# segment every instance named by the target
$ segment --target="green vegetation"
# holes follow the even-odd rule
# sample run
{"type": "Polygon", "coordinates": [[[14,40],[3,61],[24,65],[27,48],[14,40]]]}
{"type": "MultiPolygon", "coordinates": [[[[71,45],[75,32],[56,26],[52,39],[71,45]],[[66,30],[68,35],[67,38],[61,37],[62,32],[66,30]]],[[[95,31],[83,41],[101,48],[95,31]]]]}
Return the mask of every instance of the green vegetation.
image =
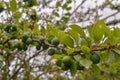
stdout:
{"type": "Polygon", "coordinates": [[[4,6],[3,2],[0,2],[0,13],[4,10],[4,6]]]}
{"type": "Polygon", "coordinates": [[[96,7],[90,8],[92,7],[88,7],[84,6],[86,5],[88,0],[6,0],[1,0],[0,3],[0,80],[120,80],[120,27],[114,24],[120,23],[119,16],[117,20],[114,16],[118,15],[120,9],[118,0],[114,1],[106,0],[102,0],[105,2],[98,5],[99,0],[90,0],[92,3],[93,1],[96,7]],[[110,9],[114,13],[109,15],[103,16],[102,12],[106,11],[106,8],[110,9]],[[115,18],[112,20],[113,16],[115,18]]]}

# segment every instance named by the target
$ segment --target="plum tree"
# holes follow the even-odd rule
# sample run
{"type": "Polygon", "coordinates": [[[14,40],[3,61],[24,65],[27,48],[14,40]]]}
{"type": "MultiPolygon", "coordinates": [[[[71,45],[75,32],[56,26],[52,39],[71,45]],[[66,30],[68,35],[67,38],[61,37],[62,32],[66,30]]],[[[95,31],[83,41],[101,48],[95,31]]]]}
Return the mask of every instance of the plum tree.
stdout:
{"type": "Polygon", "coordinates": [[[101,80],[120,80],[120,27],[114,27],[114,25],[120,22],[119,17],[115,18],[114,16],[119,16],[119,4],[118,0],[105,0],[99,4],[99,0],[90,0],[90,2],[94,1],[93,2],[96,7],[86,6],[88,0],[31,0],[1,0],[0,3],[0,72],[0,80],[55,80],[59,80],[61,75],[65,75],[63,77],[67,78],[62,80],[94,80],[92,79],[101,80]],[[101,13],[107,10],[108,9],[113,12],[105,16],[101,13]],[[113,16],[114,19],[112,20],[113,16]]]}

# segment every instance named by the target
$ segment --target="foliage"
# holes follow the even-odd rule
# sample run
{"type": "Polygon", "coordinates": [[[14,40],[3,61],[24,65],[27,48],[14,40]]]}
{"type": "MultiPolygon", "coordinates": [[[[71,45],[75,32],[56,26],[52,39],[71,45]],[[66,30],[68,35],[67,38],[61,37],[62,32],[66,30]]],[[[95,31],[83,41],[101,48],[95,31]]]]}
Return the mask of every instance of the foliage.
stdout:
{"type": "MultiPolygon", "coordinates": [[[[9,15],[6,20],[3,20],[0,24],[0,79],[3,80],[40,80],[43,78],[50,80],[106,80],[114,80],[112,79],[119,80],[120,78],[120,42],[120,29],[119,27],[115,27],[111,29],[106,25],[104,20],[100,19],[97,20],[94,24],[90,25],[85,28],[82,27],[77,24],[66,24],[69,22],[71,14],[70,11],[73,8],[69,5],[72,4],[72,0],[66,0],[66,2],[63,2],[57,1],[55,5],[55,8],[60,8],[66,12],[61,16],[57,11],[53,9],[52,16],[44,18],[39,16],[37,10],[33,8],[39,6],[37,0],[26,0],[20,1],[14,0],[10,0],[10,2],[7,2],[3,0],[0,4],[0,13],[7,12],[6,16],[9,15]],[[40,19],[41,20],[46,23],[42,25],[39,25],[39,24],[40,19]],[[55,19],[60,18],[60,20],[54,20],[55,17],[55,19]],[[25,18],[24,14],[26,14],[25,18]]],[[[47,0],[43,0],[44,5],[41,7],[45,7],[47,4],[47,0]]]]}

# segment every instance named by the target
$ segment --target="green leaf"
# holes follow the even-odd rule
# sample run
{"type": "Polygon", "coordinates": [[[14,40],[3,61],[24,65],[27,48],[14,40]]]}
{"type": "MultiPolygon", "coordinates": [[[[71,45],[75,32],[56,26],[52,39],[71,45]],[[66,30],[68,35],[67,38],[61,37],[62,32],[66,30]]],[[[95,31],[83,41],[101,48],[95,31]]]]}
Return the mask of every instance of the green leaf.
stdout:
{"type": "Polygon", "coordinates": [[[8,3],[6,1],[5,4],[7,8],[8,12],[10,12],[10,8],[8,3]]]}
{"type": "Polygon", "coordinates": [[[114,49],[112,50],[120,56],[120,50],[116,49],[114,49]]]}
{"type": "Polygon", "coordinates": [[[64,5],[63,3],[62,9],[66,9],[68,4],[66,2],[64,5]]]}
{"type": "Polygon", "coordinates": [[[94,27],[88,27],[89,34],[97,43],[99,41],[100,43],[100,40],[104,37],[102,36],[106,34],[106,30],[107,28],[104,21],[103,20],[99,20],[92,26],[94,27]]]}
{"type": "Polygon", "coordinates": [[[93,30],[92,29],[94,36],[93,34],[93,38],[97,41],[96,42],[101,40],[103,36],[103,34],[102,30],[98,29],[100,28],[94,27],[93,30]]]}
{"type": "Polygon", "coordinates": [[[82,66],[89,67],[92,65],[92,61],[87,59],[81,59],[79,62],[82,66]]]}
{"type": "Polygon", "coordinates": [[[57,12],[53,12],[53,13],[56,17],[60,17],[59,13],[57,12]]]}
{"type": "Polygon", "coordinates": [[[38,24],[35,24],[33,31],[34,34],[40,34],[40,32],[38,24]]]}
{"type": "Polygon", "coordinates": [[[120,28],[113,28],[113,29],[108,37],[108,41],[109,41],[114,44],[115,44],[119,43],[120,39],[120,33],[119,35],[120,31],[120,28]]]}
{"type": "Polygon", "coordinates": [[[10,3],[10,7],[11,11],[16,11],[17,9],[17,7],[16,0],[11,0],[10,3]]]}
{"type": "Polygon", "coordinates": [[[117,68],[120,67],[119,64],[120,66],[120,62],[116,62],[112,64],[111,64],[109,68],[110,72],[115,73],[117,72],[117,68]]]}
{"type": "Polygon", "coordinates": [[[93,64],[92,66],[92,70],[98,75],[101,74],[101,70],[100,69],[97,65],[93,64]]]}
{"type": "Polygon", "coordinates": [[[81,45],[85,45],[88,46],[88,41],[87,43],[86,39],[83,38],[81,41],[81,45]]]}
{"type": "Polygon", "coordinates": [[[56,28],[50,28],[51,32],[51,34],[52,34],[58,38],[59,40],[60,38],[60,42],[64,36],[62,35],[66,35],[65,32],[60,30],[56,28]]]}
{"type": "Polygon", "coordinates": [[[77,46],[79,40],[78,35],[78,33],[73,30],[69,30],[67,33],[71,35],[74,40],[75,40],[77,46]]]}
{"type": "Polygon", "coordinates": [[[75,61],[73,61],[71,66],[70,67],[70,71],[72,76],[74,76],[76,74],[77,70],[77,65],[75,61]]]}
{"type": "Polygon", "coordinates": [[[53,77],[49,77],[49,79],[47,80],[57,80],[53,77]]]}
{"type": "Polygon", "coordinates": [[[90,54],[90,48],[87,47],[87,45],[83,45],[82,47],[81,45],[81,50],[84,55],[85,53],[86,58],[89,58],[90,54]]]}
{"type": "Polygon", "coordinates": [[[61,18],[66,24],[69,20],[69,17],[64,16],[61,18]]]}
{"type": "Polygon", "coordinates": [[[19,19],[21,17],[22,13],[20,12],[15,12],[13,15],[13,16],[15,19],[19,19]]]}
{"type": "Polygon", "coordinates": [[[72,3],[72,0],[67,0],[67,2],[68,4],[72,3]]]}
{"type": "Polygon", "coordinates": [[[30,30],[30,28],[28,28],[29,24],[27,20],[23,20],[23,24],[22,28],[25,32],[29,32],[30,30]]]}
{"type": "Polygon", "coordinates": [[[57,8],[61,6],[61,3],[58,1],[56,4],[56,6],[57,8]]]}
{"type": "Polygon", "coordinates": [[[90,53],[90,48],[86,47],[88,46],[83,45],[82,47],[81,45],[81,49],[83,53],[88,53],[86,54],[90,53]]]}
{"type": "Polygon", "coordinates": [[[77,55],[73,56],[75,60],[79,62],[82,58],[80,55],[77,55]]]}
{"type": "Polygon", "coordinates": [[[62,43],[72,48],[73,46],[74,48],[74,42],[72,38],[68,35],[63,35],[63,37],[61,41],[61,43],[62,43]]]}
{"type": "Polygon", "coordinates": [[[115,61],[115,54],[112,50],[111,52],[110,50],[109,55],[107,62],[111,62],[115,61]]]}
{"type": "Polygon", "coordinates": [[[65,13],[65,16],[70,16],[71,14],[72,13],[69,12],[65,13]]]}
{"type": "Polygon", "coordinates": [[[84,30],[78,25],[74,24],[73,24],[69,26],[71,27],[70,28],[81,35],[81,37],[85,38],[86,37],[85,34],[84,30]]]}
{"type": "Polygon", "coordinates": [[[56,54],[52,56],[51,57],[50,59],[52,59],[50,60],[57,59],[61,58],[66,55],[63,54],[56,54]]]}
{"type": "Polygon", "coordinates": [[[67,7],[66,10],[68,11],[72,9],[72,7],[67,7]]]}
{"type": "Polygon", "coordinates": [[[68,48],[67,51],[68,54],[72,54],[74,52],[74,48],[68,48]]]}

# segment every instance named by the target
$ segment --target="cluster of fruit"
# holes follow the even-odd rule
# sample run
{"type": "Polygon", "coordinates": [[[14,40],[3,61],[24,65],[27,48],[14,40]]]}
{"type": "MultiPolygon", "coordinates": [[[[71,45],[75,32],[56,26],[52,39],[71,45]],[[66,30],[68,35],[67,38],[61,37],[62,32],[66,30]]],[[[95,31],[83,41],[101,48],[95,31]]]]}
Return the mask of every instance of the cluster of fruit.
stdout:
{"type": "MultiPolygon", "coordinates": [[[[83,70],[84,69],[84,65],[83,67],[79,62],[80,61],[76,61],[74,58],[74,56],[65,54],[65,56],[59,59],[57,59],[56,64],[58,66],[62,69],[64,70],[68,70],[71,69],[69,70],[74,69],[76,68],[76,70],[83,70]]],[[[98,64],[100,61],[100,56],[99,55],[95,53],[91,53],[90,58],[90,59],[93,63],[94,64],[98,64]]],[[[50,48],[48,51],[48,55],[52,56],[53,55],[57,53],[57,49],[55,48],[50,48]]],[[[51,41],[51,45],[52,44],[56,46],[60,45],[59,44],[59,40],[56,38],[55,38],[51,41]]]]}
{"type": "MultiPolygon", "coordinates": [[[[48,51],[48,55],[52,56],[53,55],[56,53],[59,53],[60,51],[54,48],[50,48],[48,51]]],[[[60,42],[58,38],[54,38],[50,41],[48,42],[55,46],[58,46],[60,42]]]]}
{"type": "Polygon", "coordinates": [[[82,66],[78,63],[80,62],[75,61],[75,59],[71,56],[65,55],[67,56],[62,57],[64,58],[59,59],[56,61],[56,65],[60,67],[64,70],[73,69],[71,68],[76,68],[78,70],[83,70],[84,68],[84,66],[82,66]]]}
{"type": "MultiPolygon", "coordinates": [[[[9,40],[6,44],[6,47],[12,50],[18,49],[19,51],[22,50],[27,50],[28,45],[31,44],[32,44],[33,41],[32,40],[28,34],[24,34],[20,37],[18,39],[18,36],[16,36],[16,33],[20,32],[18,30],[18,26],[17,26],[14,24],[9,24],[7,25],[6,25],[4,29],[5,33],[7,33],[9,37],[10,39],[11,40],[8,39],[9,40]],[[11,36],[9,36],[9,35],[10,35],[11,36]],[[13,39],[11,39],[11,38],[12,38],[13,39]],[[19,40],[16,40],[17,39],[19,40]],[[21,40],[20,41],[20,39],[21,39],[21,40]]],[[[1,42],[4,43],[5,42],[4,39],[0,39],[4,41],[1,42]]]]}
{"type": "MultiPolygon", "coordinates": [[[[63,69],[63,70],[67,70],[70,69],[71,66],[76,65],[77,65],[77,69],[80,70],[84,69],[84,67],[80,65],[77,61],[75,61],[74,57],[70,56],[64,56],[63,58],[59,59],[56,61],[56,65],[57,65],[63,69]]],[[[100,61],[100,56],[98,54],[94,53],[95,54],[91,54],[90,59],[93,63],[94,64],[98,64],[100,61]]]]}
{"type": "MultiPolygon", "coordinates": [[[[53,38],[49,41],[48,42],[53,45],[52,46],[51,48],[49,44],[48,46],[45,42],[45,39],[43,38],[42,37],[38,43],[37,41],[37,45],[35,45],[37,50],[44,49],[42,50],[47,50],[48,48],[48,55],[52,56],[58,53],[63,54],[65,54],[65,56],[60,59],[59,58],[56,62],[56,65],[60,67],[64,70],[67,70],[71,68],[72,67],[72,68],[75,67],[80,70],[83,69],[84,69],[84,67],[78,64],[80,63],[76,61],[73,56],[69,55],[67,55],[66,51],[59,49],[58,46],[60,44],[60,40],[59,39],[55,37],[56,38],[53,38]],[[75,65],[77,66],[72,66],[74,65],[75,65]]],[[[29,45],[34,43],[34,42],[30,36],[29,34],[25,33],[24,33],[21,38],[21,41],[20,42],[16,42],[15,44],[10,43],[9,41],[8,46],[11,50],[18,49],[19,51],[22,50],[27,50],[27,49],[29,45]]],[[[18,30],[16,25],[12,24],[7,25],[4,29],[4,30],[6,33],[15,34],[16,31],[18,30]]],[[[100,61],[100,57],[99,55],[95,53],[91,53],[90,59],[93,63],[94,64],[98,64],[100,61]]],[[[1,38],[0,40],[2,40],[1,38]]]]}

